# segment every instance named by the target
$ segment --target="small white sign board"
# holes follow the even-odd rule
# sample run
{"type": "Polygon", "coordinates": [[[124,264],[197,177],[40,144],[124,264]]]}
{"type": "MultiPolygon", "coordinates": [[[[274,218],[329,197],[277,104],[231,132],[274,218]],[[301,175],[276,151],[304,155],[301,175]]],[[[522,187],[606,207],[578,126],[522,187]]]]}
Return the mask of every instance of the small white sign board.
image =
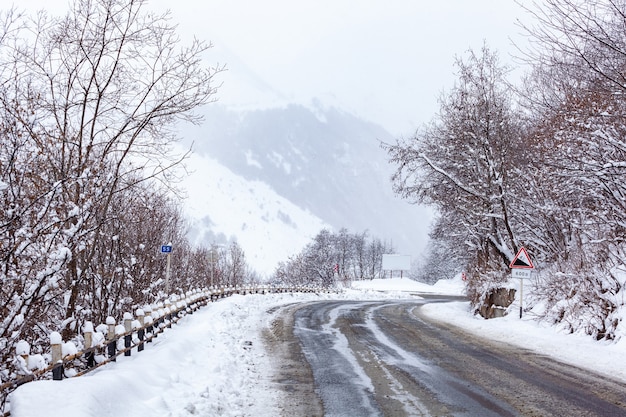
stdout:
{"type": "Polygon", "coordinates": [[[411,271],[411,255],[383,254],[382,261],[382,270],[401,271],[411,271]]]}
{"type": "Polygon", "coordinates": [[[531,275],[531,270],[527,269],[513,269],[511,270],[512,276],[513,278],[526,279],[530,279],[531,275]]]}

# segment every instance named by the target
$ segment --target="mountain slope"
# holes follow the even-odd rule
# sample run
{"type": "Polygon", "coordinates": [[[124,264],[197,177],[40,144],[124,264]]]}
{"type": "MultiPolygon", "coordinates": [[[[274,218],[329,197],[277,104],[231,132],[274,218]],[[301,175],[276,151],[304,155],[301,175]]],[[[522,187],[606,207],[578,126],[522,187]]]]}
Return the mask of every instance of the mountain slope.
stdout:
{"type": "Polygon", "coordinates": [[[258,181],[249,181],[231,171],[212,158],[205,156],[193,155],[186,163],[191,173],[185,180],[184,186],[187,190],[186,213],[191,220],[189,236],[192,242],[208,246],[214,243],[225,245],[229,240],[235,239],[245,252],[248,263],[261,274],[267,276],[273,272],[278,262],[286,260],[289,256],[303,248],[320,229],[330,226],[317,217],[277,194],[268,185],[258,181]]]}
{"type": "MultiPolygon", "coordinates": [[[[268,252],[282,251],[272,248],[272,225],[278,225],[282,228],[292,220],[298,231],[303,223],[303,238],[308,239],[322,227],[330,227],[336,230],[344,226],[351,232],[369,231],[371,235],[392,242],[400,253],[418,255],[426,244],[431,215],[427,209],[409,204],[393,195],[389,180],[392,168],[386,163],[386,156],[379,146],[379,141],[392,141],[390,134],[380,127],[333,108],[325,108],[317,102],[310,106],[292,104],[281,107],[247,111],[230,110],[218,105],[211,106],[202,127],[185,135],[188,139],[195,138],[195,158],[210,160],[211,170],[202,176],[206,183],[197,183],[191,188],[200,190],[204,187],[217,194],[216,186],[221,187],[219,193],[230,194],[240,209],[229,211],[227,216],[217,219],[216,207],[207,200],[203,213],[200,208],[194,209],[193,217],[200,221],[196,223],[220,232],[227,236],[234,235],[246,252],[248,258],[269,256],[250,253],[261,249],[262,240],[268,252]],[[227,183],[218,179],[225,172],[217,165],[222,165],[239,178],[236,183],[227,183]],[[268,215],[269,201],[279,201],[287,207],[291,202],[290,210],[271,208],[273,214],[268,215]],[[264,222],[262,228],[268,229],[261,235],[251,232],[250,225],[260,221],[264,222]],[[294,220],[297,216],[288,210],[309,214],[310,218],[294,220]],[[279,197],[269,197],[274,191],[279,197]]],[[[199,231],[196,236],[197,240],[207,242],[216,237],[199,231]]],[[[291,245],[292,253],[299,251],[301,246],[291,245]]],[[[189,203],[197,206],[196,198],[192,195],[189,203]]]]}

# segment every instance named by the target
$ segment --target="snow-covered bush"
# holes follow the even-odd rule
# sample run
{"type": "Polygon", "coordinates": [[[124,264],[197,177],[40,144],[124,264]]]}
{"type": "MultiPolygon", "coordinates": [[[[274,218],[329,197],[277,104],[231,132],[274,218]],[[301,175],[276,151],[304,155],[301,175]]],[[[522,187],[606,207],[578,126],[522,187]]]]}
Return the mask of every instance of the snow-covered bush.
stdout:
{"type": "Polygon", "coordinates": [[[625,298],[625,287],[626,281],[621,277],[610,274],[598,267],[588,269],[564,270],[560,268],[552,267],[542,273],[537,281],[532,293],[533,298],[542,302],[540,317],[554,324],[568,332],[582,332],[597,339],[607,339],[611,340],[620,338],[626,330],[626,323],[622,322],[626,311],[625,298]]]}

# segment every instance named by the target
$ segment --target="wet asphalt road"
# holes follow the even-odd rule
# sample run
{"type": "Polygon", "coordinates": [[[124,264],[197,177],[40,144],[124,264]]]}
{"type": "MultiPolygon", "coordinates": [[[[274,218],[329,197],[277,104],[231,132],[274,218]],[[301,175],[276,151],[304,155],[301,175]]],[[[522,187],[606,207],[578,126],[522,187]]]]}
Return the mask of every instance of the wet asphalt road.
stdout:
{"type": "Polygon", "coordinates": [[[284,416],[569,416],[626,416],[626,384],[610,379],[486,337],[481,339],[450,326],[431,321],[421,315],[419,306],[427,302],[446,302],[446,298],[428,300],[402,301],[324,301],[288,307],[277,319],[268,338],[270,351],[281,365],[275,381],[286,394],[283,409],[284,416]]]}

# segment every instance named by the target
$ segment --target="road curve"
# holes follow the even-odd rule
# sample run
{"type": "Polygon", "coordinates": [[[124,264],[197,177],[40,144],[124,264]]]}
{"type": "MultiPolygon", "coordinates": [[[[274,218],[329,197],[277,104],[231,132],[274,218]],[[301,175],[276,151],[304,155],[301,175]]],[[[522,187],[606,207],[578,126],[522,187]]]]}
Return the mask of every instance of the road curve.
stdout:
{"type": "Polygon", "coordinates": [[[534,416],[626,416],[626,384],[554,360],[489,338],[478,338],[451,326],[430,320],[420,314],[420,306],[428,302],[446,302],[445,297],[428,300],[396,301],[325,301],[288,306],[274,321],[266,333],[267,349],[278,365],[274,381],[285,394],[281,406],[283,416],[534,416]]]}

